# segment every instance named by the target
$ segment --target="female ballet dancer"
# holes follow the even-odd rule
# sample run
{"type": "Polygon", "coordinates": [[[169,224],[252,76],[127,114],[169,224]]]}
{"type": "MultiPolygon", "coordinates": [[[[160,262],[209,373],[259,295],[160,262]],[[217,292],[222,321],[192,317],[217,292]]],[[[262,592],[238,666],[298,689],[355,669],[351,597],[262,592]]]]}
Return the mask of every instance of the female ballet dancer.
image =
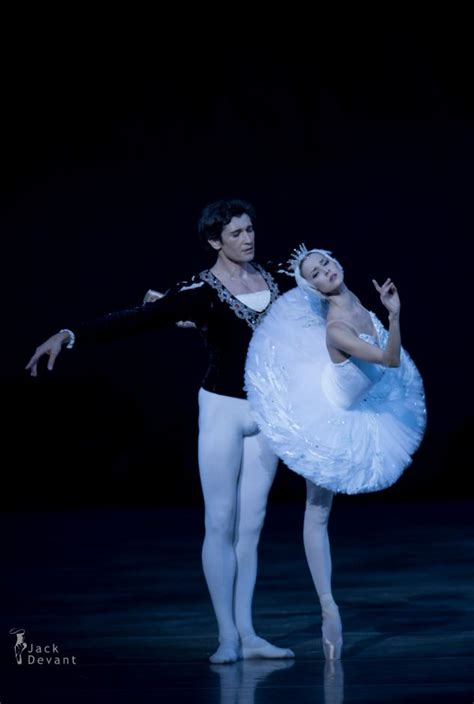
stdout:
{"type": "Polygon", "coordinates": [[[388,332],[376,316],[365,308],[355,294],[345,285],[343,268],[326,250],[308,249],[302,244],[291,259],[297,287],[281,296],[253,335],[246,363],[246,388],[253,415],[272,448],[289,468],[306,478],[307,496],[304,525],[305,552],[322,610],[323,649],[327,659],[340,659],[342,645],[342,626],[338,608],[332,596],[330,547],[327,526],[334,493],[352,494],[381,490],[393,484],[409,463],[423,436],[426,423],[426,412],[422,379],[415,365],[401,345],[400,326],[400,299],[394,283],[388,278],[382,286],[372,281],[388,314],[388,332]]]}

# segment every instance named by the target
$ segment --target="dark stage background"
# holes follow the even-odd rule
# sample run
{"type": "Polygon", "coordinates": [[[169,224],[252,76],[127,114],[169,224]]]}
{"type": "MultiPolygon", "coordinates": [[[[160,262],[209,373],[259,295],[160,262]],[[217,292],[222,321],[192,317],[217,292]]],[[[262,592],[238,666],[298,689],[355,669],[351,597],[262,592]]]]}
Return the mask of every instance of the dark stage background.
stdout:
{"type": "MultiPolygon", "coordinates": [[[[393,277],[402,297],[403,342],[425,379],[429,416],[427,433],[411,467],[393,488],[376,495],[340,500],[363,501],[467,499],[472,425],[470,382],[470,286],[472,279],[468,238],[472,230],[473,136],[472,43],[465,20],[396,23],[380,19],[312,24],[302,15],[294,26],[258,28],[243,14],[217,32],[191,22],[148,26],[144,17],[140,28],[77,27],[70,18],[62,27],[17,36],[6,49],[7,69],[3,75],[1,228],[5,246],[2,363],[4,489],[1,500],[3,510],[108,506],[198,505],[202,502],[196,463],[197,393],[207,360],[197,332],[172,328],[105,345],[62,353],[55,370],[32,380],[23,369],[38,344],[59,328],[141,302],[147,288],[163,289],[212,264],[197,241],[196,223],[203,205],[220,197],[242,197],[256,205],[257,258],[286,258],[299,242],[330,249],[344,264],[348,285],[385,320],[370,278],[393,277]]],[[[282,466],[272,491],[273,502],[301,502],[305,482],[282,466]]]]}

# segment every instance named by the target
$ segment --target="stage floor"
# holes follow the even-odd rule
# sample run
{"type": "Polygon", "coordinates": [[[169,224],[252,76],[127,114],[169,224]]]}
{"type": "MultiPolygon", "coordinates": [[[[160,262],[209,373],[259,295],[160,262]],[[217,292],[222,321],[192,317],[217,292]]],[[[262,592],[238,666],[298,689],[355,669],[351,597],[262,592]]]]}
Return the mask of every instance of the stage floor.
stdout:
{"type": "Polygon", "coordinates": [[[303,506],[270,505],[260,545],[259,572],[254,602],[255,623],[259,634],[279,645],[292,648],[297,656],[291,661],[241,661],[233,665],[213,666],[207,660],[216,647],[216,626],[200,563],[203,519],[201,508],[117,509],[3,513],[0,517],[3,538],[1,599],[0,703],[85,702],[260,704],[266,703],[331,704],[411,703],[470,704],[474,701],[474,503],[418,504],[352,500],[336,497],[330,524],[333,561],[333,593],[339,604],[344,627],[344,650],[341,662],[325,663],[321,647],[319,610],[301,542],[303,506]],[[21,665],[16,661],[14,648],[17,629],[25,630],[21,665]]]}

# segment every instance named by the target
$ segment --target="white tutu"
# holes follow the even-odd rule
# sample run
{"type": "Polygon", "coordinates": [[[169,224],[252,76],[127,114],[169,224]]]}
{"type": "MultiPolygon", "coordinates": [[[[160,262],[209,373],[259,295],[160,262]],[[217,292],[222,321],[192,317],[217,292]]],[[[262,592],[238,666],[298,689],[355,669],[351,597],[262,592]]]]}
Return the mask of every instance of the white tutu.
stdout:
{"type": "MultiPolygon", "coordinates": [[[[275,452],[289,468],[313,482],[334,492],[353,494],[380,490],[392,485],[411,462],[411,456],[419,446],[426,426],[426,411],[422,378],[407,352],[402,350],[400,367],[391,368],[350,358],[341,364],[334,364],[330,360],[326,346],[325,320],[319,303],[298,287],[283,295],[276,301],[255,331],[248,350],[245,377],[246,391],[254,417],[275,452]]],[[[384,348],[388,334],[375,315],[370,313],[379,339],[366,335],[359,336],[370,343],[384,348]]]]}

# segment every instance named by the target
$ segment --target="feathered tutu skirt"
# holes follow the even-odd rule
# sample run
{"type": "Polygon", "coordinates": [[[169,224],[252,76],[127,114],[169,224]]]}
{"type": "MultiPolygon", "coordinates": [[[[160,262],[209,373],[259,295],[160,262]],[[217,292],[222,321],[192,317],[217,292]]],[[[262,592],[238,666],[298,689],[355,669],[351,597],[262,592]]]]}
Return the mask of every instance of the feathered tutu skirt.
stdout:
{"type": "MultiPolygon", "coordinates": [[[[297,287],[280,297],[272,306],[254,333],[248,351],[245,374],[245,385],[253,416],[275,452],[289,468],[313,482],[334,492],[354,494],[381,490],[394,484],[409,464],[422,439],[426,424],[426,410],[422,378],[408,354],[402,350],[400,367],[389,368],[351,358],[341,364],[331,363],[326,346],[325,318],[318,303],[297,287]]],[[[384,348],[388,334],[375,315],[371,313],[377,336],[360,335],[369,344],[376,344],[384,348]]]]}

